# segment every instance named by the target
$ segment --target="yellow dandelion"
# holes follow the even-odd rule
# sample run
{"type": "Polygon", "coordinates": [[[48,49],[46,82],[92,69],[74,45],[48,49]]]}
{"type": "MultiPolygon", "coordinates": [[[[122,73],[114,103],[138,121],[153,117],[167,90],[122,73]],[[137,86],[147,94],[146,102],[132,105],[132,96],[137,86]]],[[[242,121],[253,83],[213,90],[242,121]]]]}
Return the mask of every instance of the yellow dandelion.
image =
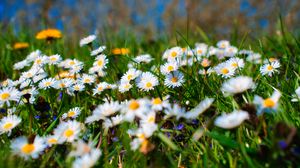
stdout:
{"type": "Polygon", "coordinates": [[[62,37],[62,33],[57,29],[46,29],[44,30],[43,30],[37,33],[36,38],[37,39],[42,40],[46,39],[47,40],[53,39],[57,39],[62,37]]]}
{"type": "Polygon", "coordinates": [[[29,44],[25,42],[16,42],[15,44],[14,42],[13,48],[14,50],[18,50],[28,48],[29,46],[29,44]]]}

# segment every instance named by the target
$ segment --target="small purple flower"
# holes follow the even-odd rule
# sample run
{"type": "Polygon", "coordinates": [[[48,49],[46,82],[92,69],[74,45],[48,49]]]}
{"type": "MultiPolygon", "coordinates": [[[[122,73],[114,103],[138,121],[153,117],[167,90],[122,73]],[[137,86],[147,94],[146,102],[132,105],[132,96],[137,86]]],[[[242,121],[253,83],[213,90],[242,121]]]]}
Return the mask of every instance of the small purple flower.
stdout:
{"type": "Polygon", "coordinates": [[[58,100],[61,100],[63,95],[63,92],[60,92],[59,95],[58,100]]]}
{"type": "Polygon", "coordinates": [[[278,143],[279,147],[282,149],[283,149],[287,148],[288,144],[283,140],[280,140],[278,143]]]}
{"type": "Polygon", "coordinates": [[[165,135],[170,138],[171,135],[170,132],[166,132],[165,135]]]}
{"type": "Polygon", "coordinates": [[[192,124],[197,125],[199,124],[199,120],[197,119],[193,119],[192,122],[192,124]]]}
{"type": "Polygon", "coordinates": [[[115,142],[119,141],[119,138],[118,137],[114,137],[113,136],[112,141],[115,142]]]}
{"type": "Polygon", "coordinates": [[[37,115],[36,114],[35,119],[40,119],[40,117],[41,116],[37,115]]]}
{"type": "Polygon", "coordinates": [[[184,127],[185,126],[181,123],[176,126],[176,130],[182,130],[184,127]]]}
{"type": "Polygon", "coordinates": [[[57,118],[57,116],[55,114],[53,117],[53,120],[56,120],[57,118]]]}

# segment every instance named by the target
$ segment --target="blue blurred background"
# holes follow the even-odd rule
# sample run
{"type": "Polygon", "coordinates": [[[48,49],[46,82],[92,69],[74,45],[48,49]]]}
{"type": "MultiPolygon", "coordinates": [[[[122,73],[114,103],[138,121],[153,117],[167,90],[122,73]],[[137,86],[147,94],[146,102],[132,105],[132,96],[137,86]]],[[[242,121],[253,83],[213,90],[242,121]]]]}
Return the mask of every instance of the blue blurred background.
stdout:
{"type": "Polygon", "coordinates": [[[155,36],[165,33],[188,30],[196,32],[199,27],[205,31],[224,36],[236,29],[241,34],[248,32],[254,34],[261,30],[260,32],[272,33],[277,31],[279,26],[279,15],[281,15],[288,28],[293,31],[297,31],[300,24],[300,0],[0,0],[0,10],[1,30],[4,31],[10,26],[17,32],[24,27],[36,31],[46,27],[52,27],[60,29],[70,35],[81,35],[90,33],[110,31],[119,31],[125,28],[131,30],[136,33],[140,33],[155,36]]]}

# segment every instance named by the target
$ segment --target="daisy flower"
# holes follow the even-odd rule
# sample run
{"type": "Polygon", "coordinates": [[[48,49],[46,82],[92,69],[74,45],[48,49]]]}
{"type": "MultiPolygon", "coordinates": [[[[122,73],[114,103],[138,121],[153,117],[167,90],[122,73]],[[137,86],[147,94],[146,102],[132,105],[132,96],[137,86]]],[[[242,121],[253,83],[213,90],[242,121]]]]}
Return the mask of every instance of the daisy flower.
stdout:
{"type": "Polygon", "coordinates": [[[96,39],[96,35],[90,35],[80,40],[80,47],[83,47],[81,46],[87,45],[91,43],[96,39]]]}
{"type": "Polygon", "coordinates": [[[49,65],[56,65],[60,63],[62,59],[60,55],[56,54],[55,55],[49,56],[48,61],[49,59],[49,65]]]}
{"type": "Polygon", "coordinates": [[[48,63],[49,61],[48,57],[46,56],[38,56],[34,61],[34,65],[40,67],[48,63]]]}
{"type": "Polygon", "coordinates": [[[80,133],[81,129],[81,123],[80,123],[75,120],[68,120],[70,121],[60,123],[56,129],[54,130],[54,134],[60,136],[59,143],[62,143],[66,141],[68,142],[72,142],[77,139],[80,133]]]}
{"type": "Polygon", "coordinates": [[[29,62],[25,59],[25,60],[18,62],[13,65],[13,69],[16,70],[20,70],[27,66],[29,66],[29,62]]]}
{"type": "Polygon", "coordinates": [[[20,98],[22,95],[22,93],[15,88],[13,87],[5,87],[0,90],[0,103],[1,107],[5,102],[7,105],[8,106],[10,106],[10,101],[13,101],[18,102],[20,98]]]}
{"type": "Polygon", "coordinates": [[[106,82],[102,82],[98,84],[97,85],[93,90],[93,95],[99,94],[105,90],[106,89],[107,89],[108,84],[106,82]]]}
{"type": "Polygon", "coordinates": [[[170,87],[168,88],[173,88],[183,86],[181,85],[185,82],[184,77],[184,75],[180,72],[178,71],[176,71],[171,73],[167,75],[166,76],[166,77],[164,81],[165,86],[170,87]]]}
{"type": "Polygon", "coordinates": [[[141,71],[134,68],[130,68],[121,78],[121,82],[128,82],[135,79],[142,73],[141,71]]]}
{"type": "Polygon", "coordinates": [[[59,140],[60,136],[58,135],[57,135],[53,134],[55,135],[50,135],[45,138],[45,139],[47,146],[51,147],[52,145],[59,144],[59,140]]]}
{"type": "Polygon", "coordinates": [[[3,87],[13,87],[15,85],[13,80],[9,79],[5,79],[7,80],[2,81],[0,86],[3,87]]]}
{"type": "Polygon", "coordinates": [[[214,100],[214,98],[205,98],[204,100],[199,103],[196,107],[186,113],[185,113],[184,117],[187,119],[195,119],[201,114],[207,110],[212,104],[214,100]]]}
{"type": "Polygon", "coordinates": [[[133,60],[138,63],[148,63],[152,61],[154,59],[150,56],[152,55],[147,54],[143,54],[143,55],[136,56],[133,60]]]}
{"type": "Polygon", "coordinates": [[[230,46],[230,42],[226,40],[222,40],[217,42],[217,47],[223,49],[224,49],[230,46]]]}
{"type": "Polygon", "coordinates": [[[251,77],[243,76],[237,76],[239,77],[232,78],[222,84],[221,90],[224,94],[225,96],[232,95],[244,92],[249,89],[253,89],[255,87],[255,83],[253,81],[251,77]]]}
{"type": "Polygon", "coordinates": [[[93,62],[93,67],[96,67],[97,71],[102,70],[106,68],[106,64],[108,63],[108,58],[107,60],[106,55],[102,54],[100,56],[99,54],[96,58],[94,64],[93,62]]]}
{"type": "Polygon", "coordinates": [[[108,117],[113,115],[119,111],[120,111],[122,106],[117,102],[106,102],[103,104],[98,106],[93,112],[92,116],[87,117],[85,122],[87,123],[91,123],[92,122],[106,119],[108,117]]]}
{"type": "Polygon", "coordinates": [[[178,70],[178,66],[177,62],[168,62],[166,63],[160,67],[160,69],[161,73],[165,75],[177,70],[178,70]]]}
{"type": "Polygon", "coordinates": [[[214,124],[219,127],[226,129],[231,129],[236,127],[240,125],[245,121],[243,120],[249,119],[249,115],[248,112],[240,110],[236,110],[228,114],[224,113],[220,116],[219,116],[215,119],[214,124]]]}
{"type": "Polygon", "coordinates": [[[78,117],[79,114],[80,116],[81,111],[79,107],[75,107],[71,109],[68,111],[69,112],[63,114],[62,117],[63,119],[70,118],[74,119],[78,117]]]}
{"type": "Polygon", "coordinates": [[[276,110],[278,106],[278,102],[281,96],[281,93],[277,90],[275,90],[272,95],[271,97],[264,99],[262,97],[255,95],[254,98],[253,102],[257,107],[257,114],[260,115],[264,112],[271,113],[269,112],[276,111],[276,110]]]}
{"type": "Polygon", "coordinates": [[[210,59],[204,58],[201,62],[202,67],[206,68],[210,66],[211,62],[211,61],[208,60],[210,59]]]}
{"type": "Polygon", "coordinates": [[[113,117],[111,117],[112,125],[114,126],[118,125],[124,121],[124,119],[123,115],[117,115],[113,117]]]}
{"type": "Polygon", "coordinates": [[[219,75],[220,75],[225,78],[228,78],[234,75],[235,73],[235,68],[232,67],[232,66],[225,62],[219,64],[215,67],[214,68],[215,72],[219,75]]]}
{"type": "Polygon", "coordinates": [[[70,89],[72,92],[77,91],[75,92],[80,92],[84,90],[85,89],[85,85],[83,83],[79,82],[77,82],[77,83],[73,85],[70,89]]]}
{"type": "Polygon", "coordinates": [[[273,61],[273,62],[266,64],[265,64],[260,68],[260,72],[264,77],[264,75],[273,76],[271,75],[275,73],[278,72],[278,67],[279,69],[280,65],[279,61],[273,61]]]}
{"type": "Polygon", "coordinates": [[[42,89],[46,90],[47,89],[52,88],[50,87],[54,87],[54,86],[57,81],[53,78],[46,78],[48,79],[43,79],[39,84],[39,88],[42,89]]]}
{"type": "Polygon", "coordinates": [[[118,87],[119,92],[124,93],[130,90],[133,86],[127,81],[123,82],[121,81],[120,85],[118,87]]]}
{"type": "Polygon", "coordinates": [[[0,134],[6,133],[10,134],[12,129],[16,127],[19,123],[20,125],[21,119],[21,118],[15,115],[9,115],[9,116],[2,118],[0,122],[0,134]]]}
{"type": "Polygon", "coordinates": [[[141,90],[146,91],[153,90],[155,86],[157,86],[159,83],[157,77],[152,74],[153,73],[147,72],[143,72],[139,78],[138,77],[137,84],[138,88],[143,89],[141,90]]]}
{"type": "Polygon", "coordinates": [[[38,158],[39,154],[43,152],[46,147],[46,145],[44,139],[38,136],[36,136],[33,142],[29,142],[27,138],[22,136],[23,137],[19,137],[11,141],[11,147],[12,149],[14,154],[18,155],[26,159],[28,159],[31,157],[35,159],[38,158]]]}
{"type": "Polygon", "coordinates": [[[122,109],[121,109],[124,115],[124,120],[131,122],[133,121],[136,116],[140,118],[145,115],[148,110],[149,112],[150,106],[150,104],[148,99],[139,99],[135,100],[133,99],[126,103],[122,109]]]}
{"type": "Polygon", "coordinates": [[[206,55],[208,50],[208,46],[206,44],[200,43],[202,44],[197,44],[195,50],[194,48],[194,52],[196,55],[196,57],[197,55],[200,59],[201,57],[206,55]]]}
{"type": "Polygon", "coordinates": [[[89,84],[90,85],[94,83],[96,79],[97,78],[93,75],[83,74],[81,78],[80,77],[80,81],[84,84],[89,84]]]}
{"type": "Polygon", "coordinates": [[[243,68],[245,64],[243,59],[238,58],[236,57],[232,57],[234,58],[230,58],[230,59],[226,61],[228,65],[229,64],[232,68],[236,69],[240,69],[243,68]]]}
{"type": "Polygon", "coordinates": [[[238,53],[238,49],[236,47],[232,46],[227,46],[229,47],[226,47],[224,51],[225,53],[224,52],[225,56],[229,57],[233,57],[234,56],[238,53]]]}
{"type": "Polygon", "coordinates": [[[74,83],[74,81],[75,80],[66,78],[64,79],[58,80],[54,83],[53,87],[57,89],[63,89],[71,87],[74,83]]]}
{"type": "Polygon", "coordinates": [[[106,46],[100,46],[100,47],[96,49],[91,52],[91,56],[95,56],[103,52],[106,48],[106,46]]]}
{"type": "Polygon", "coordinates": [[[182,48],[180,47],[173,47],[173,48],[166,50],[164,54],[163,53],[163,58],[166,59],[168,59],[170,61],[174,61],[176,59],[180,58],[182,56],[183,52],[182,48]]]}
{"type": "Polygon", "coordinates": [[[160,111],[164,108],[166,108],[170,107],[170,104],[168,100],[164,99],[162,101],[162,99],[158,97],[156,98],[152,98],[151,103],[151,109],[155,111],[160,111]]]}

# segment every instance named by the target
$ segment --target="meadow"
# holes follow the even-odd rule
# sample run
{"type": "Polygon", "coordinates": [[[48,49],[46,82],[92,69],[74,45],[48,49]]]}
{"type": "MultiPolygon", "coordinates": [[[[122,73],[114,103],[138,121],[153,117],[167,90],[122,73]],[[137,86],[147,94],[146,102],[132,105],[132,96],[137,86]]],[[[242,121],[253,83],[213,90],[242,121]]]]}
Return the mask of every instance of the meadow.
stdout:
{"type": "Polygon", "coordinates": [[[12,30],[2,34],[0,42],[0,76],[2,80],[0,90],[0,167],[156,167],[298,167],[300,154],[299,113],[300,89],[299,85],[300,61],[300,37],[288,32],[282,24],[277,34],[263,35],[257,38],[250,37],[246,34],[242,36],[232,33],[228,39],[218,39],[198,29],[192,34],[176,32],[173,37],[163,36],[154,40],[138,37],[129,31],[92,35],[88,35],[77,41],[71,41],[60,29],[46,29],[39,32],[21,31],[16,34],[12,30]]]}

